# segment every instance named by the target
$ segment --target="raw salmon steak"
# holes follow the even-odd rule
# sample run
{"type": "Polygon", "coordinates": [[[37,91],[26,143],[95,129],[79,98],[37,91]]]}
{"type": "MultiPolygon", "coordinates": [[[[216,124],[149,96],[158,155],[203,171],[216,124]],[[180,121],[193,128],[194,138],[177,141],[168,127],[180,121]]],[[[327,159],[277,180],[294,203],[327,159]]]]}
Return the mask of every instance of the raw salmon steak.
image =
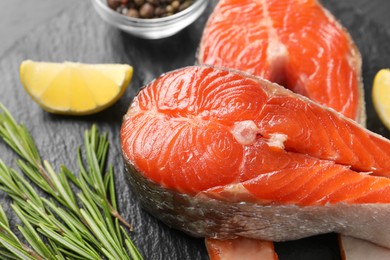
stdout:
{"type": "Polygon", "coordinates": [[[361,59],[360,54],[349,34],[334,17],[315,0],[220,0],[211,15],[204,30],[198,54],[198,63],[241,70],[277,83],[295,92],[306,96],[315,101],[332,108],[348,117],[364,124],[365,120],[365,112],[361,74],[361,59]]]}
{"type": "Polygon", "coordinates": [[[229,239],[241,237],[271,241],[282,241],[296,239],[322,233],[335,232],[371,241],[390,248],[390,229],[387,223],[390,217],[390,141],[362,127],[352,120],[333,110],[271,82],[241,72],[205,66],[195,66],[177,70],[163,75],[142,89],[134,99],[124,119],[121,130],[121,145],[130,184],[137,193],[145,208],[168,225],[196,236],[229,239]]]}

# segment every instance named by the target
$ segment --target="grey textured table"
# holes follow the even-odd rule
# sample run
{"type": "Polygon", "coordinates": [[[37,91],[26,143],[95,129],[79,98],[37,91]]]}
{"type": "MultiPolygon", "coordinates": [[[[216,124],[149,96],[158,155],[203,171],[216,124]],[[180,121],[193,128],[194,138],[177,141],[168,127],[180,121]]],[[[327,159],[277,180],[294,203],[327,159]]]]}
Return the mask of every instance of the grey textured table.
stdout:
{"type": "Polygon", "coordinates": [[[26,0],[10,0],[12,1],[0,0],[0,56],[15,43],[15,41],[36,27],[49,22],[56,16],[65,11],[71,6],[76,4],[79,0],[26,0]]]}

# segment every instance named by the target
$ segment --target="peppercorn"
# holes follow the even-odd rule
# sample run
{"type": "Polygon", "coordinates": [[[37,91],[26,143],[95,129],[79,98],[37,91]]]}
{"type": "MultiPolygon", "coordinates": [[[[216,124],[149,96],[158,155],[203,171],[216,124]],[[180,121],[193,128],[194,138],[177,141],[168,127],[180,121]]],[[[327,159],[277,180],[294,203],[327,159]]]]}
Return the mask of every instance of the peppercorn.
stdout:
{"type": "Polygon", "coordinates": [[[134,9],[129,9],[126,14],[127,16],[135,18],[139,18],[139,14],[138,10],[134,9]]]}
{"type": "Polygon", "coordinates": [[[174,10],[178,10],[179,6],[180,6],[180,2],[177,0],[173,1],[172,1],[171,5],[174,10]]]}
{"type": "Polygon", "coordinates": [[[145,1],[143,0],[135,0],[133,1],[136,6],[142,6],[143,5],[145,1]]]}
{"type": "Polygon", "coordinates": [[[191,5],[192,5],[192,0],[187,0],[185,1],[180,5],[178,10],[181,11],[185,10],[187,8],[191,5]]]}
{"type": "Polygon", "coordinates": [[[173,9],[174,10],[172,6],[171,5],[167,5],[166,8],[166,12],[169,13],[173,13],[173,9]]]}
{"type": "Polygon", "coordinates": [[[112,9],[116,9],[120,6],[121,2],[120,0],[108,0],[107,2],[108,6],[112,9]]]}
{"type": "Polygon", "coordinates": [[[181,11],[189,7],[193,2],[193,0],[107,0],[107,3],[110,8],[121,14],[125,15],[129,17],[138,18],[156,18],[169,16],[181,11]]]}
{"type": "Polygon", "coordinates": [[[152,18],[154,14],[154,7],[153,5],[149,3],[146,3],[142,5],[139,11],[140,17],[143,18],[152,18]]]}
{"type": "Polygon", "coordinates": [[[159,0],[145,0],[150,4],[151,4],[155,6],[159,4],[159,0]]]}
{"type": "Polygon", "coordinates": [[[161,6],[159,6],[155,8],[155,17],[162,17],[166,12],[165,8],[161,6]]]}

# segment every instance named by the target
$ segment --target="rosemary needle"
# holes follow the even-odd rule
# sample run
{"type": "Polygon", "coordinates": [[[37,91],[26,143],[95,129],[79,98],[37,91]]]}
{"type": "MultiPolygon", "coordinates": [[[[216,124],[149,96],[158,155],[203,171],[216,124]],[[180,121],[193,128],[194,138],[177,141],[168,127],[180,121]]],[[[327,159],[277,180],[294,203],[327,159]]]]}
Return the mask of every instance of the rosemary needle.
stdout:
{"type": "Polygon", "coordinates": [[[58,174],[49,162],[41,159],[39,152],[33,140],[26,127],[17,123],[6,108],[0,103],[0,137],[22,158],[17,160],[17,164],[23,174],[7,166],[0,159],[0,190],[4,191],[13,201],[11,207],[22,223],[18,228],[23,239],[19,239],[17,235],[12,231],[7,216],[0,204],[0,256],[10,259],[121,259],[142,259],[140,252],[133,243],[125,228],[132,230],[132,226],[119,215],[116,202],[113,167],[106,165],[109,143],[107,139],[107,134],[99,134],[97,127],[94,125],[84,133],[84,159],[82,149],[77,150],[77,160],[79,167],[79,176],[74,175],[66,166],[61,166],[58,174]],[[43,197],[38,194],[39,188],[48,194],[43,197]]]}

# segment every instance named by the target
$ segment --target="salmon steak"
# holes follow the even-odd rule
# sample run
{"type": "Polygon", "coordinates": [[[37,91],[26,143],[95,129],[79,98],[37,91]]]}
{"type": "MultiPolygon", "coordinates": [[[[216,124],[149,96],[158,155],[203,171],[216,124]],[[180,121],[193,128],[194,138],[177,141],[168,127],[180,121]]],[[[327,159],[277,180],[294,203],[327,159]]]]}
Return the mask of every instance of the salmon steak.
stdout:
{"type": "Polygon", "coordinates": [[[204,64],[241,70],[277,83],[295,92],[308,97],[321,104],[332,108],[348,117],[364,124],[365,120],[364,94],[361,76],[361,56],[350,35],[334,17],[315,0],[220,0],[215,8],[208,21],[204,30],[198,52],[198,64],[204,64]]]}
{"type": "Polygon", "coordinates": [[[128,171],[126,175],[132,188],[136,191],[143,206],[151,213],[169,226],[179,229],[194,236],[222,239],[232,239],[239,237],[272,241],[286,241],[329,232],[334,232],[371,241],[390,248],[390,229],[387,224],[390,213],[390,141],[368,130],[336,111],[269,81],[242,72],[206,66],[193,66],[166,73],[142,89],[132,102],[123,120],[120,136],[123,156],[128,171]]]}

